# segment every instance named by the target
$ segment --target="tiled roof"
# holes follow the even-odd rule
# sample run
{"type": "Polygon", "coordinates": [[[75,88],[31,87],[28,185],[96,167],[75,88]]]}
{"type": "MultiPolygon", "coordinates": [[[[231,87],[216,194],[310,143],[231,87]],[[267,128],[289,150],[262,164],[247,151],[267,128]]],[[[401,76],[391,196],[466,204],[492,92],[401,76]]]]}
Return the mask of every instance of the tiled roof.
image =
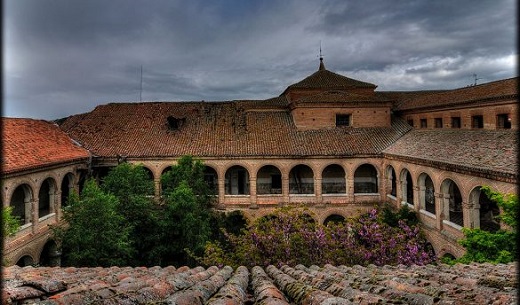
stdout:
{"type": "Polygon", "coordinates": [[[518,77],[513,78],[486,83],[484,84],[457,89],[444,91],[430,94],[421,94],[413,98],[403,99],[401,101],[397,106],[397,110],[409,110],[434,107],[450,106],[460,104],[476,102],[483,102],[496,100],[501,98],[512,99],[516,99],[518,96],[518,77]]]}
{"type": "Polygon", "coordinates": [[[2,174],[6,174],[60,163],[84,159],[89,157],[88,151],[78,146],[56,125],[48,121],[16,118],[6,118],[1,118],[2,130],[2,174]]]}
{"type": "MultiPolygon", "coordinates": [[[[244,157],[267,156],[287,157],[294,156],[341,156],[378,154],[410,129],[404,120],[394,119],[391,128],[338,128],[304,131],[297,131],[289,111],[283,108],[267,110],[254,106],[260,102],[238,102],[188,103],[162,102],[164,103],[114,103],[96,107],[92,112],[77,117],[73,116],[64,121],[61,128],[97,156],[112,157],[119,154],[131,157],[174,157],[190,154],[200,157],[244,157]],[[170,130],[167,121],[169,116],[183,120],[179,130],[170,130]]],[[[283,100],[267,100],[277,105],[283,100]]]]}
{"type": "Polygon", "coordinates": [[[447,304],[515,304],[518,299],[518,282],[516,276],[516,263],[506,265],[476,264],[467,265],[387,266],[378,267],[371,265],[364,267],[357,265],[352,267],[327,265],[323,267],[298,265],[294,267],[286,266],[279,268],[273,266],[248,268],[214,267],[205,268],[172,267],[122,267],[100,268],[21,267],[15,266],[3,268],[2,304],[58,304],[62,305],[101,304],[252,304],[276,305],[287,304],[447,304]]]}
{"type": "Polygon", "coordinates": [[[344,91],[333,90],[335,91],[328,91],[309,96],[301,97],[303,98],[298,99],[297,103],[350,103],[367,102],[371,103],[376,102],[388,102],[391,100],[380,96],[356,94],[344,91]]]}
{"type": "Polygon", "coordinates": [[[373,84],[349,78],[339,74],[329,71],[325,69],[321,70],[321,69],[302,80],[296,83],[291,85],[286,89],[282,95],[286,92],[291,89],[312,89],[316,88],[325,90],[330,89],[340,90],[356,88],[371,88],[375,89],[377,86],[373,84]]]}
{"type": "Polygon", "coordinates": [[[518,174],[518,132],[514,130],[481,130],[427,129],[417,129],[408,133],[397,141],[391,146],[384,150],[384,155],[393,155],[407,157],[468,167],[477,169],[488,170],[505,173],[518,174]]]}

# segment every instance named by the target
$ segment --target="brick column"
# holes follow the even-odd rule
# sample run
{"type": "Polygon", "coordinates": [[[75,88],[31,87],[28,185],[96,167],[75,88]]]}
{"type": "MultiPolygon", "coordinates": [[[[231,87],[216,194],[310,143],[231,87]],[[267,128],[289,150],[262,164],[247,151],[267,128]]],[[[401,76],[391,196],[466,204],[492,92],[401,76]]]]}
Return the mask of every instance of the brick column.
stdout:
{"type": "Polygon", "coordinates": [[[258,208],[256,200],[257,196],[257,177],[254,175],[249,175],[250,187],[249,185],[250,193],[250,208],[254,209],[258,208]]]}
{"type": "Polygon", "coordinates": [[[218,178],[218,202],[219,208],[224,208],[225,210],[225,179],[223,175],[219,175],[218,178]]]}
{"type": "Polygon", "coordinates": [[[420,187],[418,186],[414,186],[413,189],[414,196],[413,200],[414,210],[418,213],[420,209],[420,202],[419,198],[420,194],[420,187]]]}
{"type": "Polygon", "coordinates": [[[54,209],[55,217],[56,221],[59,221],[61,219],[62,213],[62,207],[61,196],[62,192],[61,191],[57,191],[55,194],[55,205],[54,209]]]}
{"type": "Polygon", "coordinates": [[[27,218],[27,209],[29,205],[30,209],[29,212],[30,218],[30,222],[32,222],[32,233],[36,233],[38,224],[40,222],[38,221],[39,215],[39,200],[37,196],[34,201],[30,201],[28,205],[26,204],[26,220],[27,218]]]}
{"type": "Polygon", "coordinates": [[[322,193],[322,178],[321,173],[316,173],[318,174],[315,174],[314,182],[315,196],[315,203],[318,204],[322,204],[323,200],[322,193]]]}
{"type": "Polygon", "coordinates": [[[160,202],[161,194],[161,181],[160,177],[158,178],[154,178],[153,183],[154,181],[154,198],[156,202],[160,202]]]}
{"type": "Polygon", "coordinates": [[[473,205],[472,203],[462,202],[463,220],[463,227],[469,228],[473,228],[474,226],[473,222],[472,224],[473,205]]]}

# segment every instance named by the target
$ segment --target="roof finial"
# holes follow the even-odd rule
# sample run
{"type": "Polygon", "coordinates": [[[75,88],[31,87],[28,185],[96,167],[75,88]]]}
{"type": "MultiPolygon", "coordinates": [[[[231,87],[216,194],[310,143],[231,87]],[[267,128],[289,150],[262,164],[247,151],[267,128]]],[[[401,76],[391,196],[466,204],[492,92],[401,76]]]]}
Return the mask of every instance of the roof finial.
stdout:
{"type": "Polygon", "coordinates": [[[323,62],[323,58],[321,44],[321,39],[320,41],[320,49],[319,58],[320,60],[319,71],[324,70],[325,70],[325,67],[323,62]]]}

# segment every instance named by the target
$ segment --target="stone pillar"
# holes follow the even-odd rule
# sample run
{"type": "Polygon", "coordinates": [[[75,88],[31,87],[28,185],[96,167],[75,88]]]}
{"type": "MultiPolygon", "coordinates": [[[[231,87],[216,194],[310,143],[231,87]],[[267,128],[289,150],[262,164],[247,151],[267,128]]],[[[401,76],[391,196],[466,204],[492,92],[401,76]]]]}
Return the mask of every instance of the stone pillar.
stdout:
{"type": "Polygon", "coordinates": [[[224,176],[220,175],[218,177],[218,204],[219,208],[225,209],[225,180],[224,176]]]}
{"type": "Polygon", "coordinates": [[[473,205],[472,203],[462,202],[463,222],[463,227],[469,228],[473,228],[474,227],[474,223],[472,223],[473,205]]]}
{"type": "Polygon", "coordinates": [[[418,186],[414,186],[413,188],[414,196],[413,200],[414,210],[418,213],[420,209],[420,192],[421,188],[418,186]]]}
{"type": "Polygon", "coordinates": [[[435,203],[436,220],[437,226],[436,224],[437,229],[442,230],[443,228],[443,224],[444,216],[445,216],[443,208],[444,204],[444,194],[442,193],[434,193],[435,203]]]}
{"type": "Polygon", "coordinates": [[[160,202],[161,196],[161,181],[160,177],[158,178],[154,178],[153,183],[154,181],[154,198],[156,202],[160,202]]]}
{"type": "Polygon", "coordinates": [[[282,191],[283,203],[285,204],[289,203],[290,199],[289,192],[289,174],[287,173],[282,173],[282,191]]]}
{"type": "Polygon", "coordinates": [[[250,208],[254,209],[258,208],[256,198],[257,200],[257,179],[256,175],[249,175],[250,187],[249,185],[250,193],[250,208]]]}
{"type": "Polygon", "coordinates": [[[347,199],[348,203],[353,203],[355,202],[354,189],[354,172],[350,170],[349,169],[346,180],[347,194],[347,199]]]}
{"type": "Polygon", "coordinates": [[[323,200],[322,191],[322,178],[321,173],[317,173],[319,174],[316,174],[314,180],[315,198],[315,204],[322,204],[323,200]]]}
{"type": "Polygon", "coordinates": [[[61,197],[62,191],[57,191],[55,194],[56,197],[55,202],[54,213],[55,211],[55,218],[57,222],[61,219],[62,213],[62,199],[61,197]]]}
{"type": "MultiPolygon", "coordinates": [[[[37,196],[32,202],[30,202],[28,206],[30,207],[29,214],[31,219],[30,222],[32,222],[32,233],[36,233],[37,229],[37,227],[39,223],[38,218],[39,220],[39,200],[37,196]]],[[[27,204],[26,206],[26,219],[27,217],[27,204]]]]}

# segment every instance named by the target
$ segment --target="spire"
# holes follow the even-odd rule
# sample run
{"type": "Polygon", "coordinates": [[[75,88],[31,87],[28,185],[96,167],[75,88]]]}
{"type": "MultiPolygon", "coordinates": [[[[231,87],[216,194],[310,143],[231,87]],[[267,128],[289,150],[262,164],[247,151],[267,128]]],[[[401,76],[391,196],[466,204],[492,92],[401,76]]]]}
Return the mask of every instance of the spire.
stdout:
{"type": "Polygon", "coordinates": [[[320,56],[320,60],[319,71],[326,70],[323,62],[323,57],[320,56]]]}

